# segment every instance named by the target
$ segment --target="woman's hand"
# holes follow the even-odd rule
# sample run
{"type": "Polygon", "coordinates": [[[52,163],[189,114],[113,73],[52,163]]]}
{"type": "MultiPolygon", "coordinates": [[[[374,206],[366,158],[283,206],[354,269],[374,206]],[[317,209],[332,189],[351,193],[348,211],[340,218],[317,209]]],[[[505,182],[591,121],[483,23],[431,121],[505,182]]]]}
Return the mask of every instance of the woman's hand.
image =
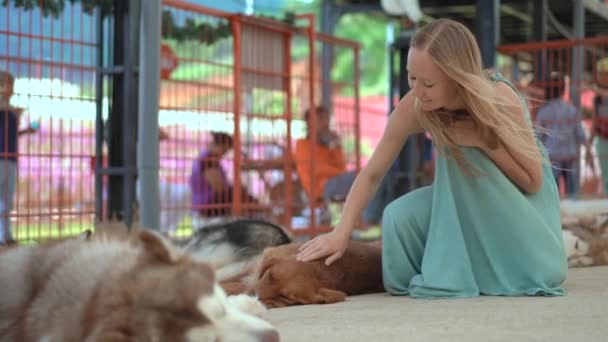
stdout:
{"type": "Polygon", "coordinates": [[[328,266],[340,258],[344,254],[349,242],[350,236],[338,230],[335,230],[327,234],[319,236],[305,243],[299,248],[299,252],[296,257],[298,261],[306,262],[316,260],[328,256],[324,263],[328,266]]]}

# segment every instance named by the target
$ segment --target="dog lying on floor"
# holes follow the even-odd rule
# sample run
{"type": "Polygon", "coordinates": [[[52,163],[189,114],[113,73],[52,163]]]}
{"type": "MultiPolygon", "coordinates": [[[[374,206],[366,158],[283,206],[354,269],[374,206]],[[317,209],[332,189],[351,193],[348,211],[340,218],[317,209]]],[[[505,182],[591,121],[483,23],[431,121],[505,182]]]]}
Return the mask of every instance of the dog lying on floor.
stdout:
{"type": "Polygon", "coordinates": [[[381,246],[377,243],[367,243],[351,241],[344,255],[330,266],[326,266],[323,259],[310,262],[300,262],[295,259],[301,243],[294,243],[266,249],[255,273],[255,282],[252,288],[243,285],[237,281],[227,282],[221,284],[229,293],[239,293],[246,292],[253,293],[269,308],[308,304],[328,304],[344,301],[347,295],[384,292],[381,267],[381,246]]]}
{"type": "Polygon", "coordinates": [[[48,342],[95,341],[239,341],[274,342],[279,340],[277,330],[259,317],[266,310],[255,298],[243,295],[228,297],[218,285],[211,267],[184,254],[160,236],[147,230],[134,229],[130,233],[98,230],[93,235],[38,244],[11,248],[0,253],[0,341],[44,341],[48,342]]]}
{"type": "Polygon", "coordinates": [[[186,241],[183,247],[183,251],[195,259],[209,263],[216,270],[216,278],[221,282],[231,278],[239,277],[243,283],[251,284],[252,279],[241,277],[247,274],[251,275],[253,269],[260,259],[263,251],[267,248],[291,243],[292,239],[283,228],[270,222],[255,219],[241,218],[226,218],[208,225],[198,228],[191,238],[186,241]]]}
{"type": "Polygon", "coordinates": [[[597,215],[593,216],[567,217],[562,217],[563,236],[568,259],[569,267],[577,267],[603,265],[608,265],[608,215],[597,215]]]}

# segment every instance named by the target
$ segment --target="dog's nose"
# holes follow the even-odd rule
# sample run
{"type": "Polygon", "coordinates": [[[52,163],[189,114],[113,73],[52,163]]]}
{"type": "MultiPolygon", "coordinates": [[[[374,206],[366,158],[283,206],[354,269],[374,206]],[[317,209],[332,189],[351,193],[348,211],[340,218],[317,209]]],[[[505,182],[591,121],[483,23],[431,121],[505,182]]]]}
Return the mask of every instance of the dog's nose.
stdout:
{"type": "Polygon", "coordinates": [[[264,330],[259,332],[258,333],[257,331],[256,336],[260,342],[279,342],[279,335],[277,331],[275,330],[264,330]]]}

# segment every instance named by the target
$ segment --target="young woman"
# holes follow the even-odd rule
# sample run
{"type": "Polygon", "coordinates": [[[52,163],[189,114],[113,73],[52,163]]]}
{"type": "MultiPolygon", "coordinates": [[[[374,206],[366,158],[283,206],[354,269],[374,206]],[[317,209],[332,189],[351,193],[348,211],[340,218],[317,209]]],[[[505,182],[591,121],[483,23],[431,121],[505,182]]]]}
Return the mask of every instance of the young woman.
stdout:
{"type": "Polygon", "coordinates": [[[431,134],[439,152],[433,185],[413,191],[392,202],[385,209],[382,222],[383,278],[386,290],[394,295],[410,295],[414,297],[468,297],[482,295],[561,295],[565,292],[559,287],[566,278],[567,263],[561,230],[558,193],[546,152],[536,140],[524,101],[513,87],[498,74],[488,78],[483,68],[479,48],[472,33],[463,25],[451,20],[439,19],[421,28],[412,39],[407,64],[411,89],[402,99],[391,115],[382,138],[368,165],[360,172],[346,200],[341,221],[331,233],[317,237],[302,246],[297,258],[303,262],[325,257],[326,264],[331,264],[343,255],[356,219],[372,195],[409,135],[426,130],[431,134]]]}

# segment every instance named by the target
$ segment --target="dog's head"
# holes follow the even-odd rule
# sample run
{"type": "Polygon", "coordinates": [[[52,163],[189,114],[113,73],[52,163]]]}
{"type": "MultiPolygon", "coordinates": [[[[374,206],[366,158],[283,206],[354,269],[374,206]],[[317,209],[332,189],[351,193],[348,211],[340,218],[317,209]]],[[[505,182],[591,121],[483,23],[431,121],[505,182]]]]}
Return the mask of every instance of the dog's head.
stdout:
{"type": "Polygon", "coordinates": [[[344,301],[346,294],[328,287],[325,277],[331,276],[332,272],[323,272],[322,268],[326,267],[322,261],[316,261],[304,263],[296,260],[297,244],[268,248],[264,253],[258,269],[255,273],[256,280],[254,291],[260,301],[270,308],[304,304],[326,304],[344,301]]]}
{"type": "Polygon", "coordinates": [[[603,245],[602,241],[606,239],[603,236],[607,230],[606,218],[602,216],[582,216],[580,217],[562,217],[563,236],[564,244],[568,260],[568,265],[571,267],[596,265],[601,262],[602,257],[604,253],[599,247],[603,245]]]}
{"type": "Polygon", "coordinates": [[[213,269],[207,264],[192,259],[184,255],[159,235],[145,230],[137,230],[132,233],[132,241],[141,251],[135,267],[106,281],[102,284],[89,305],[88,314],[85,318],[85,330],[92,340],[111,340],[122,339],[136,341],[158,340],[163,341],[256,341],[273,342],[278,340],[278,333],[270,324],[258,317],[266,310],[254,297],[228,297],[216,282],[213,269]]]}

